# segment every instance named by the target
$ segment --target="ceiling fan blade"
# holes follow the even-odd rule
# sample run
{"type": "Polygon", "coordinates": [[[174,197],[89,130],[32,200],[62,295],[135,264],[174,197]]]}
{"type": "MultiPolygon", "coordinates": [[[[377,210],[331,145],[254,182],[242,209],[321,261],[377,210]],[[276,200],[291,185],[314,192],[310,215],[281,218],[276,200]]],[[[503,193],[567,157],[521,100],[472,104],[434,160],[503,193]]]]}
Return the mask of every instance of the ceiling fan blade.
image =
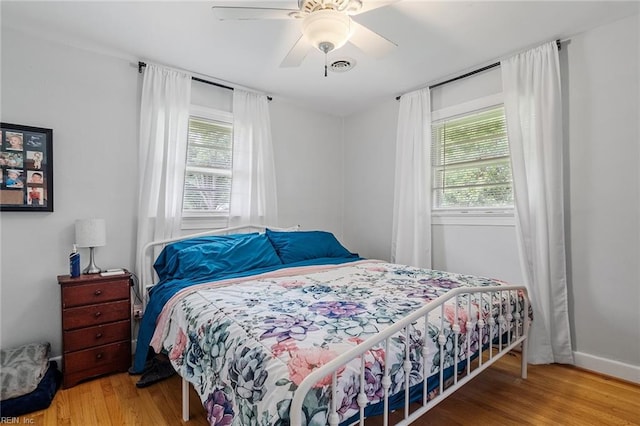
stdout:
{"type": "Polygon", "coordinates": [[[403,0],[367,0],[362,2],[362,4],[358,10],[354,12],[347,12],[352,16],[360,14],[382,7],[398,3],[403,0]]]}
{"type": "Polygon", "coordinates": [[[298,67],[302,62],[312,47],[302,35],[294,45],[289,52],[280,65],[280,67],[298,67]]]}
{"type": "Polygon", "coordinates": [[[349,41],[365,53],[375,58],[381,58],[397,47],[397,45],[364,26],[352,20],[353,33],[349,41]]]}
{"type": "Polygon", "coordinates": [[[296,13],[300,10],[290,9],[268,8],[244,7],[213,6],[212,9],[216,17],[220,20],[249,20],[272,19],[291,19],[290,13],[296,13]]]}

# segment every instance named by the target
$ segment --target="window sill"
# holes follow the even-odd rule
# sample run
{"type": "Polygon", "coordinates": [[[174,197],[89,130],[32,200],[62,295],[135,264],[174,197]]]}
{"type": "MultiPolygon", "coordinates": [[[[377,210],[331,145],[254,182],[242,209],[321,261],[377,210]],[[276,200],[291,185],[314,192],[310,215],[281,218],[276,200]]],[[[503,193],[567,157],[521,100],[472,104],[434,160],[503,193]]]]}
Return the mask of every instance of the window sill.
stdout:
{"type": "Polygon", "coordinates": [[[453,225],[476,226],[515,226],[515,217],[513,209],[493,209],[491,210],[444,210],[432,211],[432,225],[453,225]]]}

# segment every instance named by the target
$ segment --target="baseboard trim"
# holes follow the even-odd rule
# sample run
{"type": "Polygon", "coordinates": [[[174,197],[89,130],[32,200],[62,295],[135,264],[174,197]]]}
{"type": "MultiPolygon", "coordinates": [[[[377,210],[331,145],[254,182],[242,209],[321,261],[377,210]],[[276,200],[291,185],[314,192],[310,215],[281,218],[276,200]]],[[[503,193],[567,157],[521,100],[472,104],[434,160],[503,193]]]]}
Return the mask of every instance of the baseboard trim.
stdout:
{"type": "Polygon", "coordinates": [[[574,356],[575,366],[584,369],[638,384],[640,384],[640,366],[637,366],[616,361],[580,352],[573,352],[574,356]]]}

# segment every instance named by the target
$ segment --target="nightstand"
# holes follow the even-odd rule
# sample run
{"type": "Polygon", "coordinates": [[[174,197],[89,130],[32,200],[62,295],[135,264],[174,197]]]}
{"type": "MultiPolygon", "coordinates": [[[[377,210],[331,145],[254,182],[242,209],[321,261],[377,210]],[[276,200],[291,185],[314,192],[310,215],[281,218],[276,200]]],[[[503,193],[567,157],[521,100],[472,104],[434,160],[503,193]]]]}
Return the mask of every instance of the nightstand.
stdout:
{"type": "Polygon", "coordinates": [[[81,275],[75,278],[65,275],[57,276],[61,289],[63,348],[63,388],[73,387],[82,380],[105,374],[127,371],[131,363],[131,315],[130,296],[131,274],[126,272],[122,275],[103,277],[99,274],[81,275]]]}

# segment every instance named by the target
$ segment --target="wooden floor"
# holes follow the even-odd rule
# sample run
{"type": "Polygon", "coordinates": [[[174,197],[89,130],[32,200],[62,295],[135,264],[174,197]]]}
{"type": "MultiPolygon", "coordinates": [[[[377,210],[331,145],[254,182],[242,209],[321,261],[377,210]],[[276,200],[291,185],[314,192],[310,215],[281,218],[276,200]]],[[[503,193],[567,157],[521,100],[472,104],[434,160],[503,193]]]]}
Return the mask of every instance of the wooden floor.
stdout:
{"type": "MultiPolygon", "coordinates": [[[[520,379],[519,354],[505,357],[425,415],[416,425],[543,425],[640,425],[640,386],[601,376],[570,367],[557,365],[529,366],[529,379],[520,379]]],[[[180,378],[176,376],[141,390],[134,386],[139,377],[123,373],[109,376],[81,384],[69,389],[58,391],[52,405],[46,410],[20,417],[18,424],[29,424],[45,426],[72,425],[151,425],[208,425],[204,410],[195,392],[191,388],[191,420],[185,424],[181,419],[180,378]]],[[[379,424],[378,419],[366,422],[367,426],[379,424]]]]}

